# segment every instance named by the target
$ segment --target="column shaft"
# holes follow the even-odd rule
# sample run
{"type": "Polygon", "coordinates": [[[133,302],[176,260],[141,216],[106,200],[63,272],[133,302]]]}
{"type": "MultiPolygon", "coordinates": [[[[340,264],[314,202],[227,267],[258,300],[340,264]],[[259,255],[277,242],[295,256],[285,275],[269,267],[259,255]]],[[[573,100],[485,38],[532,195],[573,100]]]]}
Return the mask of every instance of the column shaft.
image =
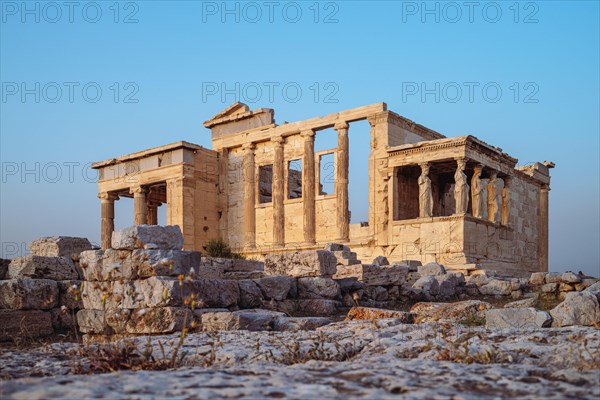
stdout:
{"type": "Polygon", "coordinates": [[[102,249],[107,249],[111,248],[111,242],[112,234],[114,230],[114,201],[119,197],[115,195],[110,193],[102,193],[98,195],[101,200],[101,241],[102,249]]]}
{"type": "Polygon", "coordinates": [[[130,193],[132,193],[134,197],[134,225],[140,225],[147,224],[148,206],[146,200],[146,194],[147,190],[140,186],[130,189],[130,193]]]}
{"type": "Polygon", "coordinates": [[[243,176],[244,182],[244,236],[245,246],[251,249],[255,248],[256,233],[255,210],[255,153],[254,155],[255,145],[251,143],[243,146],[244,154],[244,172],[243,176]]]}
{"type": "Polygon", "coordinates": [[[315,234],[316,224],[315,197],[315,183],[314,140],[315,132],[312,130],[308,130],[301,133],[304,140],[303,166],[302,171],[302,187],[303,209],[303,217],[304,239],[305,244],[310,245],[315,244],[316,238],[316,232],[315,234]]]}
{"type": "Polygon", "coordinates": [[[283,151],[284,139],[281,137],[274,137],[272,140],[274,144],[273,181],[272,191],[273,211],[273,246],[280,247],[284,245],[284,217],[284,162],[283,151]]]}
{"type": "Polygon", "coordinates": [[[349,125],[345,122],[336,124],[335,128],[338,133],[338,148],[336,154],[336,175],[335,188],[336,198],[337,218],[338,236],[337,241],[344,242],[349,241],[349,227],[350,217],[349,210],[348,187],[349,163],[349,150],[348,129],[349,125]]]}

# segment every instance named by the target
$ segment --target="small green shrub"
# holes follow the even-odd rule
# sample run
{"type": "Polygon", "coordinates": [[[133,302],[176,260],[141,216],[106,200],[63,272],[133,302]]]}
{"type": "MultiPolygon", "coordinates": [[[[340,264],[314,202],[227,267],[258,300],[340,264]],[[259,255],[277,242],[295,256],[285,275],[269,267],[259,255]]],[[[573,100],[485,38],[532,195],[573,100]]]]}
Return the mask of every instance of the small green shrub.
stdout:
{"type": "Polygon", "coordinates": [[[204,247],[207,256],[211,257],[220,258],[245,259],[245,257],[241,254],[233,252],[228,244],[222,239],[218,238],[219,239],[212,239],[207,242],[204,247]]]}

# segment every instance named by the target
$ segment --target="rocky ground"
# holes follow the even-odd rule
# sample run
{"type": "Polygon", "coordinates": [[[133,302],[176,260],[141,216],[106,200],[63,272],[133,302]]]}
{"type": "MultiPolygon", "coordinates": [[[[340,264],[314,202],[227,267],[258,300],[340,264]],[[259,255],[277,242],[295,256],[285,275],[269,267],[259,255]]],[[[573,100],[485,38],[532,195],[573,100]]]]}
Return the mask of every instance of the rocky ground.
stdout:
{"type": "MultiPolygon", "coordinates": [[[[286,332],[206,332],[189,334],[177,354],[186,354],[178,368],[156,371],[119,371],[111,373],[91,373],[104,364],[94,351],[98,347],[84,347],[69,343],[48,345],[27,351],[5,350],[0,356],[1,374],[0,397],[4,399],[167,398],[384,398],[401,396],[405,398],[454,398],[458,399],[523,397],[564,398],[598,398],[600,394],[600,331],[593,327],[510,329],[490,329],[447,323],[402,324],[400,319],[342,321],[327,325],[312,331],[286,332]]],[[[151,351],[156,365],[163,359],[171,360],[180,335],[135,338],[139,362],[151,351]]],[[[136,358],[132,356],[128,360],[134,366],[136,358]]]]}

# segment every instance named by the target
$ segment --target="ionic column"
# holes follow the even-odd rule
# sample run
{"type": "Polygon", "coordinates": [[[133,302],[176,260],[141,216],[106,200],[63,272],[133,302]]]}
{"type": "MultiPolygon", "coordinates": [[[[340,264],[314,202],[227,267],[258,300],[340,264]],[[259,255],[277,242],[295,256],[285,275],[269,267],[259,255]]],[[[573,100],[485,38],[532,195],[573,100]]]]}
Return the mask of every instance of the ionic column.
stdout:
{"type": "Polygon", "coordinates": [[[147,189],[141,186],[130,188],[130,192],[134,197],[134,225],[140,225],[147,224],[148,208],[146,198],[147,189]]]}
{"type": "Polygon", "coordinates": [[[511,196],[510,188],[512,179],[510,176],[506,176],[504,180],[504,186],[501,193],[502,201],[502,205],[501,212],[502,210],[501,221],[502,225],[509,226],[510,216],[511,202],[510,204],[511,196]]]}
{"type": "Polygon", "coordinates": [[[543,185],[540,189],[540,198],[539,202],[540,212],[539,216],[538,249],[539,271],[548,272],[548,251],[549,229],[549,223],[548,219],[549,211],[549,193],[550,189],[548,185],[543,185]]]}
{"type": "Polygon", "coordinates": [[[157,225],[158,223],[158,214],[157,210],[161,203],[156,201],[148,200],[147,205],[147,224],[152,225],[157,225]]]}
{"type": "Polygon", "coordinates": [[[337,241],[341,242],[345,242],[349,241],[349,224],[350,218],[349,211],[348,188],[349,160],[349,150],[348,129],[349,125],[345,122],[337,123],[334,128],[338,134],[338,143],[336,155],[336,173],[335,188],[336,198],[337,218],[338,236],[337,241]]]}
{"type": "Polygon", "coordinates": [[[304,241],[306,245],[314,245],[316,236],[315,231],[316,220],[315,201],[315,184],[314,141],[315,132],[311,129],[302,132],[301,135],[304,139],[303,167],[302,170],[302,188],[303,210],[304,241]]]}
{"type": "Polygon", "coordinates": [[[273,178],[272,194],[273,208],[273,245],[277,247],[282,247],[284,243],[284,169],[283,151],[284,139],[280,135],[271,139],[273,143],[274,147],[273,178]]]}
{"type": "Polygon", "coordinates": [[[250,249],[255,248],[256,229],[255,214],[255,156],[254,151],[256,147],[254,143],[244,144],[242,148],[244,152],[244,172],[243,176],[244,182],[244,234],[245,246],[250,249]]]}
{"type": "Polygon", "coordinates": [[[101,201],[101,241],[102,249],[107,249],[111,248],[111,240],[112,234],[114,230],[114,201],[118,199],[118,196],[112,193],[107,192],[103,192],[98,195],[101,201]]]}

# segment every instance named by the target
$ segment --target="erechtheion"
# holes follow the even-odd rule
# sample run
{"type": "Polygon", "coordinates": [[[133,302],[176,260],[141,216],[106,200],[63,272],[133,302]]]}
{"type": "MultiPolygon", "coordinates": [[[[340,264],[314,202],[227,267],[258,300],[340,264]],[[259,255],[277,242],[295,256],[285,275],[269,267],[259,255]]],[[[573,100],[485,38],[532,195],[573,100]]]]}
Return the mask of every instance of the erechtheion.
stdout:
{"type": "Polygon", "coordinates": [[[302,121],[276,125],[272,108],[251,110],[245,104],[235,103],[203,124],[212,131],[212,150],[186,142],[179,142],[96,163],[92,166],[99,171],[99,195],[102,213],[102,247],[109,247],[114,224],[114,201],[122,197],[134,198],[134,224],[157,224],[157,206],[167,204],[167,224],[180,226],[184,236],[184,249],[201,251],[207,240],[220,237],[241,253],[257,258],[273,252],[322,248],[326,242],[346,243],[361,258],[369,260],[383,254],[393,261],[414,260],[425,262],[434,261],[459,270],[469,270],[478,266],[508,273],[548,271],[548,198],[551,162],[516,167],[517,160],[497,148],[469,135],[449,138],[388,110],[385,103],[372,104],[302,121]],[[369,194],[368,223],[351,224],[348,205],[349,159],[348,131],[353,122],[367,120],[371,127],[370,155],[368,160],[369,194]],[[324,193],[319,186],[319,162],[326,153],[334,157],[334,193],[324,193]],[[322,152],[314,152],[315,135],[328,127],[337,131],[337,148],[322,152]],[[296,161],[302,168],[292,168],[296,161]]]}

